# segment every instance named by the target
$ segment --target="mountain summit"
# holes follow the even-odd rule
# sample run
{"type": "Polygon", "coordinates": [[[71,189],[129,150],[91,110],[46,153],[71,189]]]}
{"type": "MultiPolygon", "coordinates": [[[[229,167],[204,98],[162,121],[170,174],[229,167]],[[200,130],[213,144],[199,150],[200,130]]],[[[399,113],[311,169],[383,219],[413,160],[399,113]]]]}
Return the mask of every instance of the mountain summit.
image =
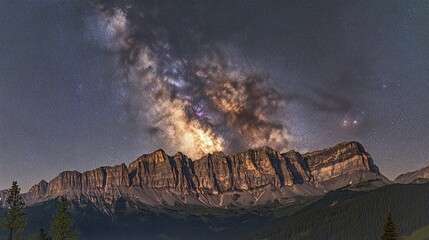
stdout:
{"type": "Polygon", "coordinates": [[[119,200],[125,200],[129,203],[150,206],[172,206],[176,204],[189,204],[205,206],[226,207],[233,205],[242,206],[249,206],[276,201],[285,202],[290,198],[298,196],[321,195],[328,191],[363,182],[376,181],[383,185],[391,182],[379,172],[371,157],[359,142],[344,142],[330,148],[304,154],[294,151],[280,153],[269,147],[263,147],[229,155],[219,152],[207,155],[194,161],[180,152],[171,157],[161,149],[149,154],[143,155],[129,165],[106,166],[81,173],[76,171],[65,171],[49,182],[43,181],[33,186],[25,196],[27,204],[31,205],[57,198],[63,195],[73,202],[79,204],[91,204],[108,214],[113,214],[115,203],[119,200]]]}
{"type": "Polygon", "coordinates": [[[394,181],[396,183],[406,184],[411,183],[424,183],[429,182],[429,166],[428,166],[418,170],[402,174],[397,177],[394,181]]]}

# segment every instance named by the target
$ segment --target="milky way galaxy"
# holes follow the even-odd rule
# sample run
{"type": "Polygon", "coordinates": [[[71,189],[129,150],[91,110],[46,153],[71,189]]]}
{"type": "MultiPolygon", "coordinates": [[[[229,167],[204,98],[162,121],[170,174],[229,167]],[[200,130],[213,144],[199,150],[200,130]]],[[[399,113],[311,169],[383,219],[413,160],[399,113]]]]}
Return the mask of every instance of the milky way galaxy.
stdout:
{"type": "Polygon", "coordinates": [[[100,167],[129,163],[143,154],[162,148],[170,155],[180,151],[196,160],[207,153],[220,151],[231,154],[266,145],[283,152],[292,149],[302,153],[326,148],[345,141],[359,141],[371,155],[383,174],[392,179],[399,174],[429,165],[429,70],[429,30],[429,1],[344,1],[330,0],[282,1],[250,0],[219,1],[131,0],[43,1],[1,1],[0,13],[0,166],[9,166],[0,168],[0,189],[6,189],[16,179],[24,191],[42,179],[51,180],[64,170],[86,171],[100,167]]]}
{"type": "MultiPolygon", "coordinates": [[[[237,63],[230,61],[216,42],[204,42],[204,33],[189,25],[176,24],[174,33],[170,33],[171,29],[160,24],[158,19],[164,17],[154,8],[136,5],[107,7],[99,5],[100,13],[98,25],[104,32],[106,41],[101,42],[120,55],[118,62],[121,94],[131,105],[143,130],[164,147],[182,151],[194,158],[216,151],[232,151],[269,145],[283,151],[290,140],[283,111],[285,102],[280,94],[264,82],[265,79],[256,73],[247,71],[237,63]],[[177,31],[183,31],[178,36],[177,31]],[[191,46],[193,51],[187,51],[191,46]]],[[[174,14],[169,16],[174,19],[174,14]]]]}

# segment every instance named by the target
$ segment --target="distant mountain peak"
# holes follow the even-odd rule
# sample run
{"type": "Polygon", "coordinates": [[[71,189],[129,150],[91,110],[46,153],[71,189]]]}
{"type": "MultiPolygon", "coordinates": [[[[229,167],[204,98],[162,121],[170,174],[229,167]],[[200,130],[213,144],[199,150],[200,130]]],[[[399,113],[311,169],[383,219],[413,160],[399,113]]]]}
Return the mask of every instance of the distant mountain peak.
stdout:
{"type": "Polygon", "coordinates": [[[429,166],[427,166],[414,171],[402,174],[397,177],[394,181],[396,183],[408,184],[409,183],[418,183],[429,182],[429,166]]]}

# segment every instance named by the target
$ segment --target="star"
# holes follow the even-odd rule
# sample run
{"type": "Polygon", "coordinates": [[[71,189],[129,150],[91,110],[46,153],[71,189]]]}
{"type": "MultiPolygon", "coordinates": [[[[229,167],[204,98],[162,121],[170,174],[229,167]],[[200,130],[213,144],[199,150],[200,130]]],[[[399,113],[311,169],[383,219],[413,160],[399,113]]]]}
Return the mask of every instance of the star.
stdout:
{"type": "Polygon", "coordinates": [[[359,120],[355,119],[346,118],[342,120],[342,126],[345,128],[353,127],[358,125],[358,121],[359,120]]]}

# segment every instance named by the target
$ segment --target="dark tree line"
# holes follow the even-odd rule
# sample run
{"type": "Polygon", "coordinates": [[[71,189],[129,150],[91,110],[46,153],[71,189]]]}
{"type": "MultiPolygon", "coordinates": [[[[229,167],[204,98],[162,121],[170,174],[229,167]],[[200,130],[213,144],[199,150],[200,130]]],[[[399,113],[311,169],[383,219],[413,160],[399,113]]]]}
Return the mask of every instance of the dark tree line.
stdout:
{"type": "MultiPolygon", "coordinates": [[[[20,240],[24,239],[23,233],[24,233],[26,222],[26,217],[23,211],[25,204],[20,193],[20,189],[16,181],[13,181],[12,186],[9,190],[9,194],[6,200],[7,207],[4,212],[4,218],[1,223],[2,228],[6,231],[8,240],[20,240]]],[[[68,211],[68,203],[66,197],[62,196],[60,200],[60,205],[51,223],[49,231],[48,233],[44,229],[40,229],[28,239],[35,240],[77,240],[78,236],[78,231],[72,227],[74,223],[68,211]]]]}
{"type": "Polygon", "coordinates": [[[384,224],[386,213],[390,209],[394,217],[396,225],[396,238],[399,239],[403,236],[409,235],[417,229],[429,225],[429,211],[427,211],[427,204],[429,201],[429,184],[419,184],[401,185],[393,184],[368,192],[354,192],[346,190],[334,191],[327,194],[322,198],[316,202],[291,215],[279,218],[264,225],[264,227],[256,228],[247,232],[242,235],[241,239],[291,239],[352,239],[367,240],[380,239],[384,228],[384,224]],[[332,206],[332,202],[338,202],[336,205],[332,206]]]}

